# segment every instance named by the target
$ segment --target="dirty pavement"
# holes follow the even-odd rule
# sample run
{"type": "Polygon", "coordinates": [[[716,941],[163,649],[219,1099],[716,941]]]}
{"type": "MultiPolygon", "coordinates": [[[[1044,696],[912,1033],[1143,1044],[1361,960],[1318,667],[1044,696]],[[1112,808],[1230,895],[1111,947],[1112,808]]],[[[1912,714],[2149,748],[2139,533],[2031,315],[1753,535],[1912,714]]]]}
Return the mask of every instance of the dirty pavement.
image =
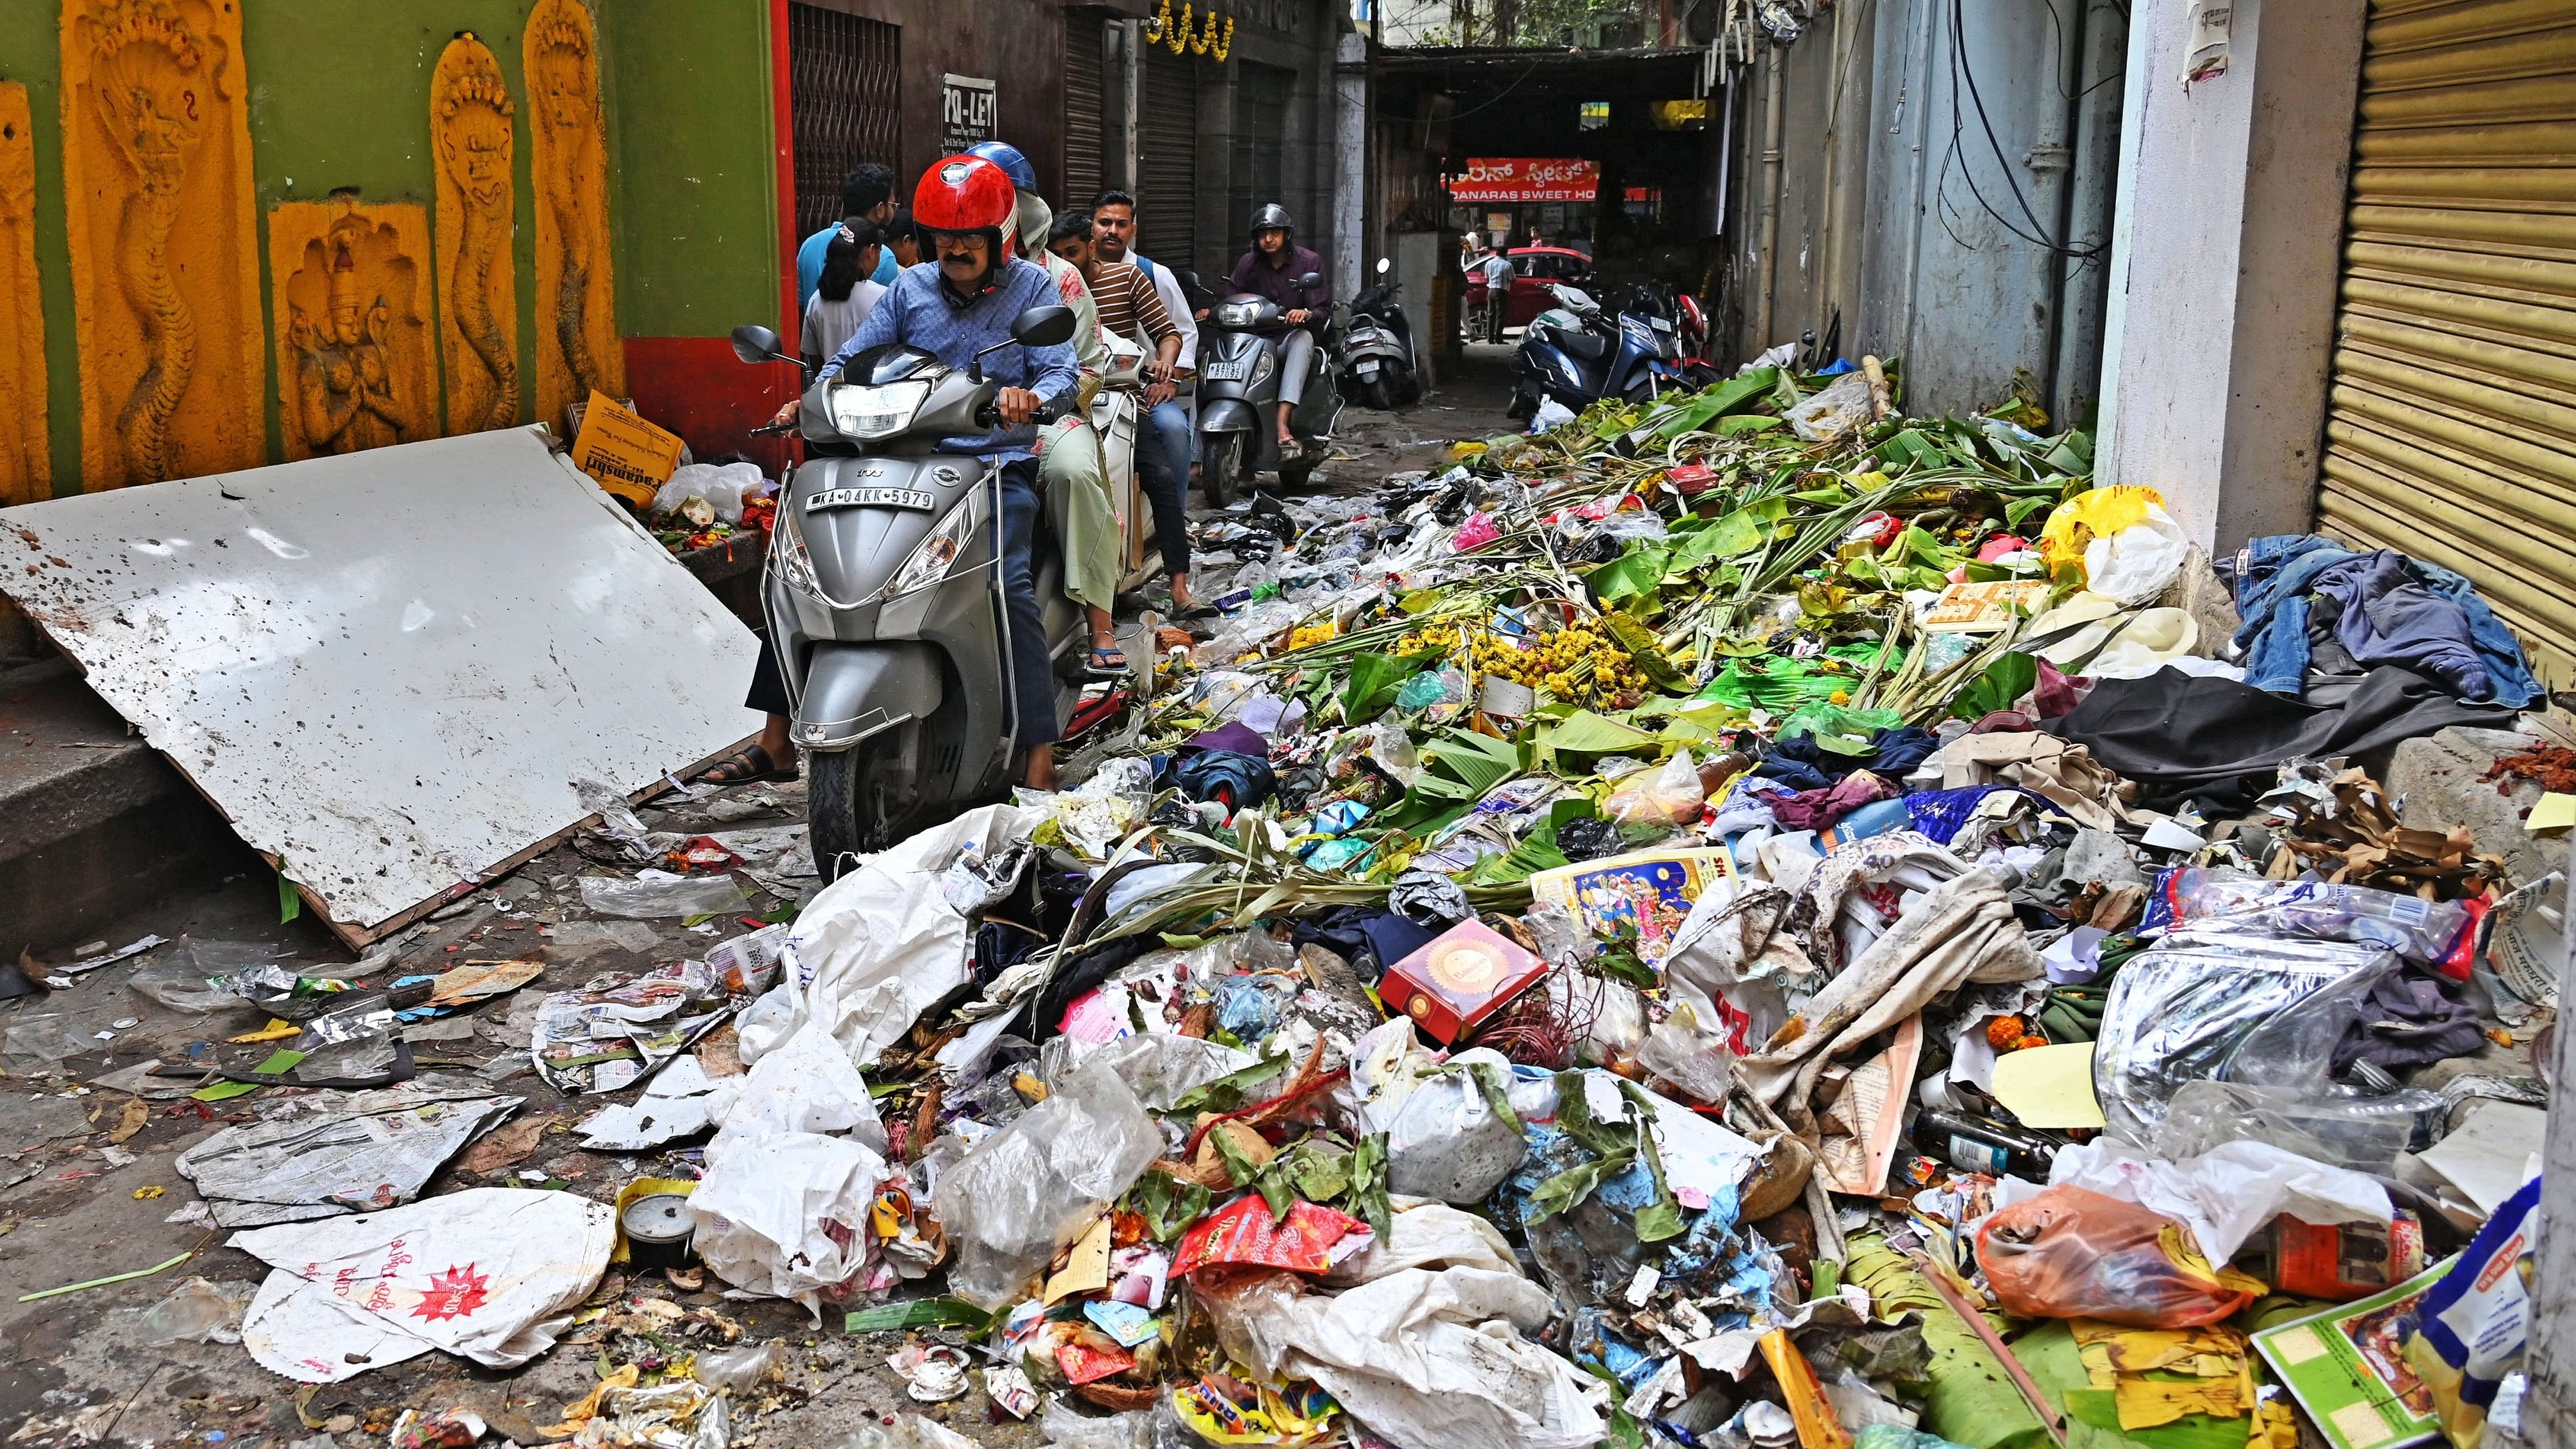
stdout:
{"type": "Polygon", "coordinates": [[[2019,403],[1967,419],[1906,416],[1901,381],[1873,360],[1825,375],[1755,365],[1702,391],[1514,428],[1476,382],[1358,426],[1310,489],[1195,517],[1206,621],[1135,619],[1149,671],[1066,752],[1063,789],[981,806],[823,878],[794,781],[583,796],[587,828],[353,957],[262,874],[150,903],[93,940],[34,943],[0,1013],[0,1276],[12,1444],[1030,1446],[1352,1445],[1354,1449],[2008,1449],[2509,1443],[2519,1402],[2525,1279],[2565,938],[2565,830],[2576,821],[2576,737],[2475,591],[2430,564],[2289,536],[2211,560],[2146,489],[2092,487],[2092,440],[2019,403]]]}

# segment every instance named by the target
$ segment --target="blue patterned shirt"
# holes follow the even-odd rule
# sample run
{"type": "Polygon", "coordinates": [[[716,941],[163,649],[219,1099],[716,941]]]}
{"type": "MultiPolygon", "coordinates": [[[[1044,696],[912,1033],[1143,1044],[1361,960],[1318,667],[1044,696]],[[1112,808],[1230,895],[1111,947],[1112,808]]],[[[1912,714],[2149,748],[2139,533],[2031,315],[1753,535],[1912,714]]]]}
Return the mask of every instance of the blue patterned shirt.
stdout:
{"type": "MultiPolygon", "coordinates": [[[[930,352],[962,372],[983,348],[1008,341],[1011,321],[1028,308],[1062,304],[1056,284],[1044,269],[1017,257],[1008,259],[1000,284],[969,305],[960,306],[944,286],[936,262],[924,262],[903,270],[857,331],[823,367],[821,380],[834,379],[850,357],[865,349],[898,341],[930,352]]],[[[984,359],[985,376],[1003,386],[1023,388],[1051,400],[1074,389],[1078,375],[1074,349],[1070,342],[1048,347],[1004,346],[984,359]]],[[[1036,434],[1034,426],[946,438],[937,446],[940,452],[996,456],[1008,460],[1031,455],[1036,434]]]]}

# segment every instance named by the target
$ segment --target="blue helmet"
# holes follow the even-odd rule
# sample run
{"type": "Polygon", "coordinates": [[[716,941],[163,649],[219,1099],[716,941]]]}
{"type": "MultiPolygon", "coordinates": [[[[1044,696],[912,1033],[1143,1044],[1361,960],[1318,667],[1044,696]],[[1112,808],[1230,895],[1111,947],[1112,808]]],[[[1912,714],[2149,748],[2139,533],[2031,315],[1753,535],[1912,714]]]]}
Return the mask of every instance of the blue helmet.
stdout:
{"type": "Polygon", "coordinates": [[[1037,177],[1032,164],[1018,148],[1001,141],[985,141],[971,146],[966,153],[987,159],[1000,167],[1019,191],[1034,193],[1039,190],[1037,177]]]}

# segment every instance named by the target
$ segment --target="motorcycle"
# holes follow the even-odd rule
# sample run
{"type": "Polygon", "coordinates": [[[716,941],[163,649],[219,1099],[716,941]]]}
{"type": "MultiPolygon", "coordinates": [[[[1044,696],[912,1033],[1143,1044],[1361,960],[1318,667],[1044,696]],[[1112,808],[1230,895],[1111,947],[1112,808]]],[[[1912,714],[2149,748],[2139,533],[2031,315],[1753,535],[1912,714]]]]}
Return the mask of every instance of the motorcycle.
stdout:
{"type": "Polygon", "coordinates": [[[1684,382],[1672,321],[1641,310],[1623,310],[1613,320],[1585,291],[1559,283],[1552,289],[1557,306],[1539,315],[1529,326],[1515,354],[1514,396],[1508,415],[1517,419],[1531,418],[1549,398],[1577,414],[1605,396],[1640,403],[1684,382]]]}
{"type": "MultiPolygon", "coordinates": [[[[845,859],[879,850],[974,803],[1004,797],[1011,782],[1016,727],[1008,617],[1003,594],[1000,465],[991,459],[933,451],[940,439],[997,427],[997,383],[983,375],[982,357],[1007,346],[1053,346],[1073,337],[1075,314],[1060,305],[1020,313],[1007,340],[984,350],[962,371],[919,348],[896,343],[862,352],[832,382],[809,381],[796,422],[810,454],[785,480],[762,587],[763,610],[792,707],[790,736],[811,760],[809,803],[813,852],[827,879],[837,876],[845,859]]],[[[1061,593],[1062,563],[1040,551],[1036,587],[1059,682],[1059,708],[1078,691],[1080,651],[1088,636],[1083,612],[1061,593]]],[[[791,361],[769,328],[746,324],[732,332],[733,350],[746,365],[791,361]]],[[[1056,399],[1037,414],[1041,426],[1062,416],[1069,399],[1056,399]]]]}
{"type": "MultiPolygon", "coordinates": [[[[1294,459],[1280,456],[1273,421],[1279,390],[1280,342],[1262,334],[1281,325],[1282,309],[1268,297],[1241,292],[1214,304],[1202,331],[1197,370],[1196,419],[1204,483],[1213,506],[1225,507],[1239,490],[1249,490],[1259,470],[1276,469],[1282,488],[1301,488],[1327,451],[1342,403],[1331,376],[1338,321],[1328,325],[1312,354],[1314,371],[1289,422],[1298,445],[1294,459]]],[[[1319,275],[1310,272],[1297,279],[1300,287],[1321,285],[1319,275]]]]}
{"type": "MultiPolygon", "coordinates": [[[[1349,304],[1348,323],[1342,334],[1338,360],[1344,395],[1362,406],[1383,411],[1417,402],[1422,392],[1409,323],[1399,303],[1400,283],[1381,281],[1360,294],[1349,304]]],[[[1375,268],[1382,279],[1391,263],[1383,257],[1375,268]]]]}

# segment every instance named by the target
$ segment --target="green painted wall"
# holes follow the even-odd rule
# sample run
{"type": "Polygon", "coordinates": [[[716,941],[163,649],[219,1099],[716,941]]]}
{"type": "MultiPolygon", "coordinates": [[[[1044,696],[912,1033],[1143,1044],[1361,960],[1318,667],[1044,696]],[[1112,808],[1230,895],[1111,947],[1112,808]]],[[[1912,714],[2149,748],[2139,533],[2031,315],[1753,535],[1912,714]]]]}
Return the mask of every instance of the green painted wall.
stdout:
{"type": "Polygon", "coordinates": [[[0,0],[0,80],[25,83],[29,90],[36,169],[36,259],[43,299],[48,377],[48,425],[56,497],[78,492],[81,460],[77,353],[73,344],[74,300],[69,264],[63,186],[59,86],[59,57],[55,7],[32,0],[0,0]]]}
{"type": "MultiPolygon", "coordinates": [[[[767,0],[590,0],[599,32],[620,329],[627,336],[722,336],[743,319],[775,323],[780,293],[767,0]]],[[[413,18],[432,7],[394,0],[242,0],[259,233],[262,317],[271,305],[266,213],[279,200],[326,200],[334,188],[357,186],[367,201],[416,201],[435,214],[435,182],[428,130],[429,83],[439,55],[457,30],[471,29],[493,50],[518,101],[516,266],[522,376],[536,375],[535,218],[521,49],[524,17],[535,0],[440,0],[434,22],[413,18]]],[[[37,154],[37,259],[45,301],[51,439],[57,496],[80,492],[78,367],[62,193],[58,0],[0,0],[0,78],[29,85],[37,154]]],[[[270,453],[280,455],[273,354],[267,400],[270,453]]]]}
{"type": "Polygon", "coordinates": [[[747,320],[777,326],[781,289],[768,0],[597,0],[603,49],[614,61],[619,92],[611,113],[612,209],[617,225],[617,283],[621,328],[628,336],[721,336],[747,320]]]}

